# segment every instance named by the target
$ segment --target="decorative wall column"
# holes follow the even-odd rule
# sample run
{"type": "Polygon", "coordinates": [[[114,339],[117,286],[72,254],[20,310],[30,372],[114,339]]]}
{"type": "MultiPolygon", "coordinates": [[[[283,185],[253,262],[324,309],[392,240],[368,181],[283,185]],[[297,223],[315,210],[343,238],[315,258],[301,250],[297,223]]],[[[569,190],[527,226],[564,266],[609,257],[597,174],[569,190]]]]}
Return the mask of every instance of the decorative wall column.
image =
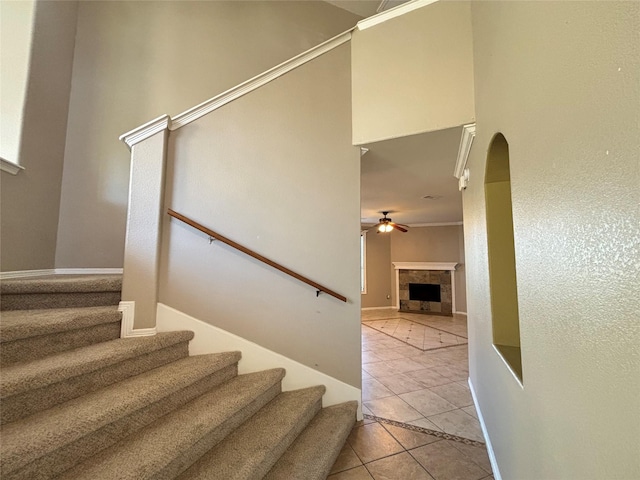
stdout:
{"type": "Polygon", "coordinates": [[[156,313],[158,297],[158,278],[165,177],[166,147],[170,118],[165,115],[119,137],[131,148],[130,184],[125,245],[122,295],[119,310],[123,312],[121,337],[153,335],[156,333],[156,313]]]}

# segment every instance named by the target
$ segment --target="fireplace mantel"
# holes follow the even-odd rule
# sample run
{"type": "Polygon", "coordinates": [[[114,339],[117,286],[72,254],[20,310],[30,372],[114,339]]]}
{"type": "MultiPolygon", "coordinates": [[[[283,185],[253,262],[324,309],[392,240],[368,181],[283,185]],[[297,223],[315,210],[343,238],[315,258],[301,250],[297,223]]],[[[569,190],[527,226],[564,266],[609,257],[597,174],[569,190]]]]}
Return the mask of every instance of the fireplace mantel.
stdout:
{"type": "Polygon", "coordinates": [[[452,262],[392,262],[396,270],[456,270],[458,263],[452,262]]]}
{"type": "Polygon", "coordinates": [[[400,310],[399,287],[399,272],[402,270],[422,270],[445,271],[451,271],[452,304],[452,313],[456,314],[455,293],[455,270],[459,264],[455,262],[392,262],[395,269],[395,274],[396,308],[400,310]]]}

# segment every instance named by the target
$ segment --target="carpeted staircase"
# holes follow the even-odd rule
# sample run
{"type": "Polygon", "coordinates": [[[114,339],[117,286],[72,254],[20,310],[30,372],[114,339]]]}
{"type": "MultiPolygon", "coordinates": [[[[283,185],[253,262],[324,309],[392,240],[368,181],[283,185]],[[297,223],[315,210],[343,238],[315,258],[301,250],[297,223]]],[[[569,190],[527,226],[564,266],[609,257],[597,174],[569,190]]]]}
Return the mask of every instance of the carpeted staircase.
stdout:
{"type": "Polygon", "coordinates": [[[355,422],[356,401],[322,409],[323,386],[281,392],[282,368],[238,376],[239,351],[188,357],[188,344],[194,333],[186,331],[160,333],[153,337],[120,338],[120,314],[117,310],[122,279],[118,276],[58,276],[4,280],[1,285],[0,354],[1,416],[0,475],[3,480],[56,478],[104,480],[109,479],[325,479],[355,422]]]}

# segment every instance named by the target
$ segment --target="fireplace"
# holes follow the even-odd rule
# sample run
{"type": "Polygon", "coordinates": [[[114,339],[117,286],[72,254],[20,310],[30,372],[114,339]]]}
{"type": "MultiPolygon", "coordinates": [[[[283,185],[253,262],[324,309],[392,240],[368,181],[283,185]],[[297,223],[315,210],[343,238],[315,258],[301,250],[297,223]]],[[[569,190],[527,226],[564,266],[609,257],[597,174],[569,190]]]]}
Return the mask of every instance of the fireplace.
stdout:
{"type": "Polygon", "coordinates": [[[454,274],[457,263],[406,262],[395,262],[396,276],[396,296],[398,310],[404,312],[452,316],[455,311],[455,279],[454,274]]]}
{"type": "Polygon", "coordinates": [[[409,300],[414,300],[436,302],[441,302],[441,286],[437,284],[433,284],[413,283],[409,283],[409,300]]]}

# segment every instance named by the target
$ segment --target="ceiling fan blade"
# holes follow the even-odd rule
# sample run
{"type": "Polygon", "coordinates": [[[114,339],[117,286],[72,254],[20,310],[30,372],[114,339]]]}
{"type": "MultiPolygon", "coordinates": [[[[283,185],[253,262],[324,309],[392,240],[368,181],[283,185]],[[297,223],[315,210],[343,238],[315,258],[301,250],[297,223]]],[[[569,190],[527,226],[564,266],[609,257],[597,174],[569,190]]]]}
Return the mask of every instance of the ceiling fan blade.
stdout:
{"type": "Polygon", "coordinates": [[[398,224],[391,222],[390,225],[394,228],[400,231],[405,233],[409,231],[405,228],[404,228],[398,224]]]}
{"type": "Polygon", "coordinates": [[[373,229],[377,230],[380,225],[382,225],[382,223],[379,223],[369,228],[368,230],[375,230],[373,229]]]}

